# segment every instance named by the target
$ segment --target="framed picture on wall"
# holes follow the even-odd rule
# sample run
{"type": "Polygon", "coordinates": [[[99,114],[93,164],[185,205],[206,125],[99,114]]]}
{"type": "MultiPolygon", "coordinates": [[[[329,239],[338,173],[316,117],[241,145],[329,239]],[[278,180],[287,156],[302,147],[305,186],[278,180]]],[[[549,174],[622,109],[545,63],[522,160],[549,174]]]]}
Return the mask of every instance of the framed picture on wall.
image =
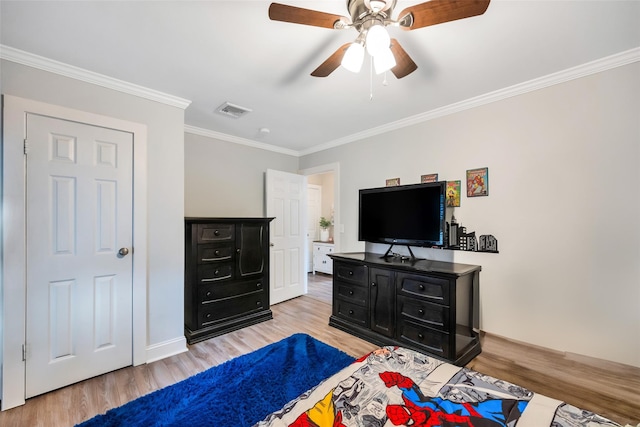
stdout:
{"type": "Polygon", "coordinates": [[[446,207],[460,207],[461,180],[455,181],[447,181],[446,190],[446,207]]]}
{"type": "Polygon", "coordinates": [[[483,168],[473,169],[466,171],[467,185],[467,197],[488,196],[489,192],[488,169],[487,167],[483,168]]]}
{"type": "Polygon", "coordinates": [[[400,178],[393,178],[391,179],[387,179],[386,181],[386,185],[387,187],[392,186],[399,186],[400,184],[400,178]]]}
{"type": "Polygon", "coordinates": [[[438,174],[436,173],[432,174],[421,175],[421,183],[426,183],[437,182],[438,178],[438,174]]]}

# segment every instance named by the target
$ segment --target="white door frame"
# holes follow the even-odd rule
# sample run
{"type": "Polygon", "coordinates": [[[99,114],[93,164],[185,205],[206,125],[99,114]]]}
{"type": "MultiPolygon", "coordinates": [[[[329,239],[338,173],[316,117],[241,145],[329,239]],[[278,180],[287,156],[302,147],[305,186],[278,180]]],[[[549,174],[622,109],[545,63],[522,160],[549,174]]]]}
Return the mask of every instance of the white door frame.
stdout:
{"type": "Polygon", "coordinates": [[[2,327],[0,331],[2,363],[0,398],[2,402],[2,411],[25,403],[25,364],[22,353],[22,347],[25,341],[26,321],[26,185],[25,160],[23,142],[25,138],[27,113],[47,116],[130,132],[134,139],[133,156],[133,273],[133,365],[146,363],[147,319],[147,129],[145,125],[7,95],[4,95],[4,127],[2,161],[2,268],[2,286],[3,292],[0,296],[2,308],[2,327]]]}
{"type": "Polygon", "coordinates": [[[299,173],[306,176],[327,173],[333,173],[334,179],[334,252],[340,252],[340,245],[342,230],[342,225],[340,213],[340,164],[337,162],[299,170],[299,173]]]}

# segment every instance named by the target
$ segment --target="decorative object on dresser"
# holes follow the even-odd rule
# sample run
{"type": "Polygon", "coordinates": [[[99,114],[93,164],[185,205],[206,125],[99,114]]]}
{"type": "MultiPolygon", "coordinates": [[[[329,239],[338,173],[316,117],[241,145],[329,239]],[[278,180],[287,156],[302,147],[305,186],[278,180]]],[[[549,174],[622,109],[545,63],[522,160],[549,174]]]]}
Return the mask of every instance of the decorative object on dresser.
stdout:
{"type": "Polygon", "coordinates": [[[274,218],[185,218],[185,297],[184,301],[185,335],[190,344],[273,318],[269,301],[269,223],[274,218]]]}
{"type": "Polygon", "coordinates": [[[334,243],[318,242],[313,242],[313,274],[320,272],[328,274],[333,274],[333,263],[332,259],[328,256],[334,252],[334,243]]]}
{"type": "Polygon", "coordinates": [[[334,263],[333,288],[333,306],[330,325],[378,345],[399,345],[427,353],[460,366],[466,364],[482,351],[477,330],[479,279],[480,266],[427,260],[408,260],[396,257],[382,258],[380,254],[366,253],[339,253],[330,255],[334,263]]]}

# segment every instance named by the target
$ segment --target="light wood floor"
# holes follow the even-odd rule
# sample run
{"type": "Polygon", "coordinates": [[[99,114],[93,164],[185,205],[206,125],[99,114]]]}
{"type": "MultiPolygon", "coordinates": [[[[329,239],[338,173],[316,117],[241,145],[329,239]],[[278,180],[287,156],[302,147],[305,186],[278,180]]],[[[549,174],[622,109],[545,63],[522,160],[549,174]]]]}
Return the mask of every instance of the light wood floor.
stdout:
{"type": "MultiPolygon", "coordinates": [[[[374,345],[328,326],[328,319],[331,313],[330,294],[330,277],[317,274],[309,279],[309,295],[301,297],[273,306],[274,319],[190,346],[187,352],[142,366],[126,368],[30,399],[23,406],[0,413],[0,426],[51,427],[69,427],[155,390],[169,385],[230,359],[250,352],[298,332],[306,333],[355,357],[365,354],[375,349],[374,345]]],[[[640,422],[640,369],[606,362],[589,360],[517,343],[486,334],[483,339],[483,352],[468,365],[475,370],[516,383],[539,393],[566,401],[579,407],[597,412],[617,422],[636,424],[640,422]]]]}

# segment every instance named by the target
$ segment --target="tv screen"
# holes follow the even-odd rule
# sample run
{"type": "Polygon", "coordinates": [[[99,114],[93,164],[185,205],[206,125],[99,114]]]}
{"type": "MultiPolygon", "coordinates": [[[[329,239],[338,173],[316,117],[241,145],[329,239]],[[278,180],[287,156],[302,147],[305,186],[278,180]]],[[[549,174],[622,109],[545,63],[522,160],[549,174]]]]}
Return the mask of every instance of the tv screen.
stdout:
{"type": "Polygon", "coordinates": [[[365,189],[359,190],[359,240],[375,243],[385,243],[427,247],[444,245],[445,213],[445,201],[446,181],[432,183],[365,189]]]}

